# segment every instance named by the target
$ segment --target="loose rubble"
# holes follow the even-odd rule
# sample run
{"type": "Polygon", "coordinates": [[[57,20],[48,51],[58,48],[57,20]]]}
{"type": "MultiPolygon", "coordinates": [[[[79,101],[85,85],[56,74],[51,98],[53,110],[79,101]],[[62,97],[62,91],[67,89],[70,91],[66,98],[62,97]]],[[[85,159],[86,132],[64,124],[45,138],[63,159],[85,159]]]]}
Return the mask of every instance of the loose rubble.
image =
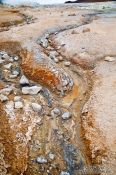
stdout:
{"type": "Polygon", "coordinates": [[[2,94],[0,94],[0,100],[1,102],[5,102],[8,101],[8,97],[2,94]]]}
{"type": "Polygon", "coordinates": [[[36,161],[38,162],[36,163],[42,164],[47,163],[47,159],[45,157],[41,156],[40,156],[38,157],[37,157],[36,161]]]}
{"type": "Polygon", "coordinates": [[[15,109],[19,109],[23,108],[23,103],[20,101],[16,101],[14,104],[15,109]]]}
{"type": "Polygon", "coordinates": [[[39,113],[40,112],[42,111],[42,106],[41,105],[36,103],[32,103],[31,105],[34,111],[39,113]]]}
{"type": "Polygon", "coordinates": [[[20,80],[20,85],[29,85],[29,80],[25,77],[27,76],[23,75],[22,76],[20,80]]]}
{"type": "Polygon", "coordinates": [[[70,112],[66,112],[64,113],[63,113],[61,117],[62,117],[63,120],[67,120],[72,117],[72,114],[70,112]]]}
{"type": "Polygon", "coordinates": [[[33,86],[29,87],[25,86],[27,87],[23,87],[22,90],[22,94],[26,95],[30,94],[28,95],[36,95],[41,91],[42,87],[37,86],[33,86]]]}

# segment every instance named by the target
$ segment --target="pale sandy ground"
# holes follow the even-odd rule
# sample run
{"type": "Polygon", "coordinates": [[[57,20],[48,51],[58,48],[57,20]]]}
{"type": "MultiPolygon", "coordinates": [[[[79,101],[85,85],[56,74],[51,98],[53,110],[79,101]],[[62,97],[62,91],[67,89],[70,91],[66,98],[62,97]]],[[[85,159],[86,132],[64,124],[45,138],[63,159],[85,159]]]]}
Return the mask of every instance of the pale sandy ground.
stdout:
{"type": "MultiPolygon", "coordinates": [[[[95,127],[99,128],[104,137],[105,137],[106,145],[108,149],[108,162],[113,169],[108,168],[106,162],[106,167],[112,171],[107,174],[115,174],[116,172],[115,166],[116,162],[116,60],[112,62],[105,62],[105,56],[112,56],[116,59],[116,28],[115,29],[116,23],[116,17],[107,18],[103,17],[94,21],[90,24],[75,29],[76,34],[72,34],[72,30],[65,32],[60,33],[56,39],[57,42],[66,44],[64,48],[65,48],[65,55],[68,55],[71,60],[79,61],[82,60],[86,62],[90,62],[94,63],[95,68],[93,69],[95,76],[93,81],[94,81],[93,89],[91,93],[90,97],[88,101],[85,105],[86,111],[88,114],[84,120],[89,120],[89,114],[92,113],[92,116],[95,123],[95,127]],[[89,32],[83,33],[83,29],[87,29],[88,27],[90,30],[89,32]]],[[[96,145],[94,145],[93,149],[99,149],[99,139],[97,144],[95,139],[91,142],[96,145]]],[[[91,132],[90,134],[86,133],[86,137],[90,140],[91,132]]],[[[105,160],[102,161],[105,163],[105,160]]],[[[91,129],[91,125],[90,127],[89,129],[91,129]]],[[[93,155],[94,158],[94,152],[93,155]]]]}

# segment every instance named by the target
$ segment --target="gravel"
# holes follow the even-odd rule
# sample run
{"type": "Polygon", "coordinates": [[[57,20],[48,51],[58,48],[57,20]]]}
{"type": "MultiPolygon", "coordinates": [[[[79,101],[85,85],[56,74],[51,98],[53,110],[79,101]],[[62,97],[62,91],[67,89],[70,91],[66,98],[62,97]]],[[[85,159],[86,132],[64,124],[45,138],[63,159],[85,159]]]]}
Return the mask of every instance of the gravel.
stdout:
{"type": "Polygon", "coordinates": [[[26,95],[30,94],[28,95],[35,95],[39,93],[41,91],[42,87],[37,86],[34,86],[30,87],[23,87],[22,90],[22,94],[26,95]]]}
{"type": "Polygon", "coordinates": [[[62,114],[62,118],[63,120],[67,120],[67,119],[71,118],[72,114],[70,112],[66,112],[62,114]]]}
{"type": "Polygon", "coordinates": [[[41,112],[42,108],[42,106],[40,104],[36,103],[32,103],[31,105],[34,111],[37,112],[41,112]]]}
{"type": "Polygon", "coordinates": [[[47,163],[47,159],[45,157],[41,156],[40,156],[38,157],[37,157],[36,161],[38,162],[36,163],[42,164],[47,163]]]}

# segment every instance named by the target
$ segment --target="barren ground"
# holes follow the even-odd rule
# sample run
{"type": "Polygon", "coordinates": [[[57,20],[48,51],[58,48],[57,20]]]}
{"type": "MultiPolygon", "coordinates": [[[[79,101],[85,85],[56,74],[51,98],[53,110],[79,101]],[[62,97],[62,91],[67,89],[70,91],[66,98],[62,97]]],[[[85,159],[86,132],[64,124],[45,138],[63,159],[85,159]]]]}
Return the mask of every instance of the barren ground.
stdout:
{"type": "Polygon", "coordinates": [[[107,175],[109,174],[116,175],[116,106],[116,14],[115,3],[100,3],[99,6],[95,4],[81,7],[71,5],[44,7],[0,7],[0,109],[0,175],[65,175],[100,174],[107,175]],[[27,94],[24,93],[24,89],[33,88],[35,85],[35,89],[27,94]],[[27,78],[22,85],[20,81],[24,74],[27,78]],[[36,108],[38,104],[41,109],[36,108]],[[36,92],[37,88],[41,89],[36,92]],[[103,8],[107,6],[110,8],[103,8]],[[36,104],[35,108],[32,106],[36,104]],[[66,113],[68,116],[66,119],[66,113]]]}

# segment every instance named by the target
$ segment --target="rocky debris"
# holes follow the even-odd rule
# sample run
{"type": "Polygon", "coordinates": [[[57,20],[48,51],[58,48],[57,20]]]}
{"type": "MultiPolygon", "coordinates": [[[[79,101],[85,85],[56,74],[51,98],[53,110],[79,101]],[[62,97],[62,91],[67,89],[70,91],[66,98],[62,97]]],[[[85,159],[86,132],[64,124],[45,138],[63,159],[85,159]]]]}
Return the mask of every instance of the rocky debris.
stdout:
{"type": "Polygon", "coordinates": [[[13,79],[18,77],[16,76],[18,75],[9,75],[9,78],[13,79]]]}
{"type": "Polygon", "coordinates": [[[64,64],[66,67],[69,67],[71,63],[69,61],[65,61],[64,64]]]}
{"type": "Polygon", "coordinates": [[[43,37],[42,39],[41,37],[40,44],[45,48],[49,47],[48,46],[48,40],[47,39],[43,37]]]}
{"type": "Polygon", "coordinates": [[[55,156],[53,153],[49,153],[49,158],[52,160],[54,160],[55,156]]]}
{"type": "Polygon", "coordinates": [[[71,175],[67,172],[63,171],[59,174],[62,175],[71,175]]]}
{"type": "Polygon", "coordinates": [[[42,164],[47,163],[47,159],[45,157],[41,156],[40,156],[38,157],[37,157],[36,161],[38,162],[36,163],[42,164]]]}
{"type": "Polygon", "coordinates": [[[22,109],[23,107],[23,103],[20,101],[16,101],[14,104],[15,109],[22,109]]]}
{"type": "Polygon", "coordinates": [[[40,86],[32,86],[30,87],[26,86],[22,88],[22,94],[26,95],[30,94],[28,95],[35,95],[39,93],[41,91],[42,87],[40,86]]]}
{"type": "Polygon", "coordinates": [[[36,103],[32,103],[31,105],[34,111],[37,112],[41,112],[42,110],[42,106],[40,104],[36,103]]]}
{"type": "Polygon", "coordinates": [[[106,56],[105,59],[105,61],[111,62],[116,61],[116,58],[110,56],[106,56]]]}
{"type": "Polygon", "coordinates": [[[56,117],[60,115],[61,114],[61,110],[58,108],[54,108],[51,112],[51,116],[54,117],[56,117]]]}
{"type": "Polygon", "coordinates": [[[83,33],[90,32],[90,28],[84,28],[83,31],[83,33]]]}
{"type": "Polygon", "coordinates": [[[0,94],[0,100],[1,102],[5,102],[8,101],[8,97],[2,94],[0,94]]]}
{"type": "Polygon", "coordinates": [[[53,59],[57,58],[55,57],[59,55],[58,54],[56,51],[52,51],[49,53],[49,57],[52,59],[53,59]]]}
{"type": "Polygon", "coordinates": [[[12,74],[17,76],[21,73],[19,71],[15,70],[11,72],[13,73],[12,74]]]}
{"type": "Polygon", "coordinates": [[[4,62],[4,60],[0,58],[0,64],[3,64],[4,62]]]}
{"type": "Polygon", "coordinates": [[[6,60],[9,60],[10,58],[10,57],[7,53],[3,53],[5,54],[2,54],[2,58],[6,60]]]}
{"type": "Polygon", "coordinates": [[[14,61],[18,61],[19,60],[18,56],[14,56],[16,57],[13,57],[14,61]]]}
{"type": "Polygon", "coordinates": [[[0,90],[0,94],[8,95],[13,91],[13,87],[11,86],[9,86],[5,88],[0,90]]]}
{"type": "Polygon", "coordinates": [[[59,61],[58,58],[55,58],[54,61],[56,63],[60,62],[59,61]]]}
{"type": "Polygon", "coordinates": [[[4,65],[4,68],[10,70],[12,66],[12,63],[11,63],[4,65]]]}
{"type": "Polygon", "coordinates": [[[72,117],[72,114],[69,112],[64,112],[61,117],[62,117],[63,120],[67,120],[72,117]]]}
{"type": "Polygon", "coordinates": [[[15,96],[14,98],[14,102],[22,101],[21,100],[21,96],[15,96]]]}
{"type": "Polygon", "coordinates": [[[59,61],[63,61],[63,57],[61,56],[58,57],[59,61]]]}
{"type": "Polygon", "coordinates": [[[22,76],[20,80],[20,85],[24,86],[29,85],[29,80],[25,77],[27,76],[23,75],[22,76]]]}

